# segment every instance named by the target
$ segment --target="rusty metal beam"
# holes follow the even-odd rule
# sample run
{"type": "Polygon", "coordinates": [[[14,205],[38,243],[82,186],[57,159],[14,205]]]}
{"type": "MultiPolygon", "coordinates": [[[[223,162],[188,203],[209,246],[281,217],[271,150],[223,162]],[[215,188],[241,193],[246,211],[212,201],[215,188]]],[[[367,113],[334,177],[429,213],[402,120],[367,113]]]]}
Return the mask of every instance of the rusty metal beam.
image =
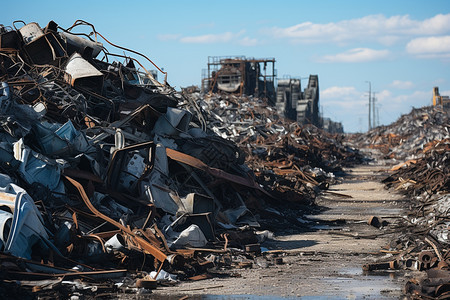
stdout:
{"type": "Polygon", "coordinates": [[[155,257],[159,262],[163,263],[167,259],[167,255],[144,239],[140,237],[135,235],[129,228],[124,226],[120,223],[98,211],[92,204],[89,199],[83,187],[80,183],[73,179],[67,176],[64,176],[79,192],[82,199],[91,212],[100,218],[106,221],[120,229],[124,232],[132,237],[139,245],[145,252],[155,257]]]}
{"type": "Polygon", "coordinates": [[[126,276],[127,270],[125,269],[120,269],[118,270],[112,270],[96,271],[78,272],[56,273],[58,274],[48,273],[25,272],[17,271],[6,271],[7,274],[20,276],[24,276],[28,278],[31,277],[46,278],[69,277],[72,279],[75,277],[89,277],[99,279],[116,278],[126,276]]]}
{"type": "Polygon", "coordinates": [[[210,167],[204,163],[200,160],[194,157],[178,151],[166,147],[166,152],[168,157],[174,160],[185,164],[190,166],[201,170],[215,177],[227,180],[227,181],[248,187],[258,190],[270,197],[274,197],[266,191],[255,181],[249,177],[245,178],[243,177],[231,174],[219,169],[210,167]]]}

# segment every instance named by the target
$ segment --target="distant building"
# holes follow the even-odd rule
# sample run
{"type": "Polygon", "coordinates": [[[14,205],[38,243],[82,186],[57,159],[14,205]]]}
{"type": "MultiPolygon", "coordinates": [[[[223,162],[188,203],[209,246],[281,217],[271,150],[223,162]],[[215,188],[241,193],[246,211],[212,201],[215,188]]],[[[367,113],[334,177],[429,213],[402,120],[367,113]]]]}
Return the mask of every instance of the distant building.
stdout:
{"type": "Polygon", "coordinates": [[[331,133],[343,133],[343,127],[341,123],[332,121],[328,118],[322,119],[319,114],[319,86],[318,75],[310,75],[307,87],[302,91],[300,79],[293,78],[283,79],[278,79],[276,98],[276,108],[278,113],[289,119],[296,121],[301,125],[312,124],[331,133]]]}
{"type": "Polygon", "coordinates": [[[329,118],[323,118],[322,120],[323,126],[323,130],[324,130],[330,133],[344,133],[344,131],[343,126],[341,122],[335,122],[333,121],[329,118]]]}
{"type": "Polygon", "coordinates": [[[233,57],[209,56],[207,73],[202,75],[202,92],[227,93],[235,94],[240,96],[245,95],[252,95],[256,97],[268,99],[271,104],[274,104],[275,98],[275,88],[274,83],[276,75],[275,72],[275,58],[258,59],[252,58],[246,58],[245,56],[233,57]]]}
{"type": "Polygon", "coordinates": [[[319,108],[318,104],[319,100],[319,94],[318,75],[310,75],[308,85],[303,92],[301,88],[301,79],[279,79],[277,87],[276,107],[279,114],[296,121],[300,124],[312,124],[320,128],[319,112],[319,108]]]}
{"type": "Polygon", "coordinates": [[[275,106],[280,115],[297,122],[302,125],[311,124],[330,132],[335,133],[343,132],[343,127],[341,123],[331,121],[330,119],[324,120],[319,116],[319,84],[318,75],[310,75],[307,87],[302,91],[300,79],[291,78],[285,79],[278,79],[277,88],[275,91],[275,82],[276,74],[274,58],[258,59],[241,56],[235,57],[225,56],[208,56],[208,68],[202,73],[202,87],[201,89],[203,93],[221,93],[234,94],[240,96],[245,95],[258,97],[267,99],[269,104],[275,106]]]}

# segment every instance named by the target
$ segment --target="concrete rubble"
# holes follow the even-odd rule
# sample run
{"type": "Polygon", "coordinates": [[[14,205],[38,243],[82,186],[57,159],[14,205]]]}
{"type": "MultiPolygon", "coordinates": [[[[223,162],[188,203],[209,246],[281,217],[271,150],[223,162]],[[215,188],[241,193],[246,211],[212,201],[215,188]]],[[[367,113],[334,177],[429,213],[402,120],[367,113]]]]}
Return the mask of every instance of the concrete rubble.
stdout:
{"type": "Polygon", "coordinates": [[[284,121],[263,99],[177,92],[167,83],[167,74],[144,55],[110,42],[89,23],[79,20],[69,28],[62,28],[52,21],[42,29],[38,23],[14,22],[13,26],[0,26],[0,203],[1,294],[10,297],[31,296],[66,298],[79,295],[137,293],[143,289],[152,289],[162,282],[211,278],[217,268],[234,268],[247,264],[263,254],[260,245],[279,226],[301,229],[305,225],[297,220],[298,215],[313,208],[315,196],[342,174],[342,167],[363,161],[363,157],[356,149],[342,145],[342,136],[325,134],[318,129],[284,121]],[[147,71],[143,64],[151,64],[157,71],[147,71]],[[157,80],[157,75],[165,76],[162,83],[157,80]]]}

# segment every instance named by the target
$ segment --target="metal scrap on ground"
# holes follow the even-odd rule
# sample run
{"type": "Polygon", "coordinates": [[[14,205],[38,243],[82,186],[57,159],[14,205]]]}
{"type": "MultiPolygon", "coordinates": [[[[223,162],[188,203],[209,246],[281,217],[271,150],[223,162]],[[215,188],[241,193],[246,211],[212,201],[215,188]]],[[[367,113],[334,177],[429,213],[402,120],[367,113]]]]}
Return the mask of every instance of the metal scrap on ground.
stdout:
{"type": "Polygon", "coordinates": [[[69,28],[62,28],[52,21],[42,29],[38,23],[14,22],[12,27],[0,26],[0,203],[1,290],[3,295],[13,297],[30,294],[65,298],[76,293],[97,294],[135,292],[139,289],[156,287],[154,281],[208,279],[210,271],[220,267],[236,267],[262,253],[259,244],[271,233],[257,230],[274,229],[280,226],[302,227],[295,216],[312,206],[319,189],[326,189],[342,166],[360,161],[363,157],[354,149],[343,146],[337,136],[327,135],[314,127],[304,127],[283,120],[262,98],[177,93],[167,82],[167,74],[144,55],[110,42],[89,23],[79,20],[69,28]],[[157,71],[149,71],[143,66],[149,64],[157,71]],[[164,76],[164,82],[158,82],[157,75],[164,76]],[[117,54],[107,49],[114,49],[122,54],[117,54]]]}
{"type": "Polygon", "coordinates": [[[410,208],[407,215],[403,216],[403,223],[397,224],[398,236],[384,249],[395,254],[390,257],[390,265],[385,263],[366,265],[366,269],[383,266],[384,269],[392,268],[425,271],[425,275],[411,279],[406,283],[404,292],[412,299],[449,299],[450,273],[449,269],[450,259],[449,245],[450,241],[449,233],[450,187],[450,110],[446,109],[441,106],[431,106],[412,110],[411,113],[403,115],[398,121],[388,126],[378,127],[365,134],[356,135],[348,137],[353,145],[357,145],[361,148],[381,149],[378,159],[389,158],[403,161],[392,168],[392,174],[383,181],[387,187],[403,192],[408,196],[410,208]]]}
{"type": "MultiPolygon", "coordinates": [[[[427,270],[427,279],[408,281],[405,291],[414,297],[448,297],[449,277],[448,227],[449,196],[449,112],[438,106],[415,109],[391,125],[378,127],[365,134],[347,135],[327,133],[313,126],[287,120],[278,114],[290,111],[279,101],[247,95],[241,87],[238,93],[201,93],[191,88],[178,93],[168,83],[168,75],[145,55],[110,42],[89,23],[79,20],[68,28],[62,28],[52,21],[42,29],[39,24],[17,21],[10,27],[0,25],[0,232],[1,294],[7,297],[35,296],[67,298],[74,295],[114,295],[156,288],[158,284],[171,284],[179,280],[197,280],[210,278],[219,270],[251,267],[256,258],[266,255],[259,245],[275,231],[290,228],[301,231],[307,226],[297,218],[314,208],[315,197],[344,173],[343,168],[369,161],[355,147],[381,153],[377,159],[399,160],[392,175],[385,179],[386,186],[406,193],[411,200],[411,212],[400,222],[387,222],[374,216],[368,223],[382,230],[393,225],[402,232],[383,250],[392,255],[388,261],[364,265],[365,269],[401,268],[427,270]],[[151,65],[154,71],[147,70],[143,65],[151,65]]],[[[222,73],[219,83],[231,83],[233,73],[222,73]]],[[[296,81],[283,82],[289,91],[301,88],[296,81]]],[[[305,99],[297,95],[297,109],[304,111],[301,100],[317,98],[315,94],[305,99]]],[[[274,96],[275,91],[267,87],[263,90],[274,96]]],[[[351,196],[330,192],[345,198],[351,196]]]]}

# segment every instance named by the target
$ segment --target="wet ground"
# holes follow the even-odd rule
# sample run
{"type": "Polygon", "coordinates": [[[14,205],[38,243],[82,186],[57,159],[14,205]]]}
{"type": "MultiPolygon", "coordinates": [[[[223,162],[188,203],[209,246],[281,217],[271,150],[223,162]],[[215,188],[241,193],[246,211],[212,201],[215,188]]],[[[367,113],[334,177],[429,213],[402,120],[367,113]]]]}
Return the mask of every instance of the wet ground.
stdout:
{"type": "Polygon", "coordinates": [[[347,171],[351,174],[340,184],[332,186],[317,202],[323,209],[320,214],[303,216],[299,213],[299,220],[308,224],[310,231],[303,233],[278,233],[274,239],[265,242],[262,246],[268,250],[265,255],[254,262],[252,268],[228,270],[228,277],[192,282],[182,282],[174,286],[160,287],[152,293],[152,297],[196,299],[401,299],[403,286],[410,274],[399,271],[383,271],[363,272],[361,265],[382,260],[389,261],[391,254],[381,250],[397,233],[394,225],[379,229],[367,224],[367,220],[372,216],[378,216],[393,224],[402,216],[402,212],[408,201],[402,195],[386,190],[380,181],[385,175],[386,167],[378,166],[361,166],[347,171]],[[282,257],[283,263],[279,265],[271,262],[274,256],[282,257]]]}

